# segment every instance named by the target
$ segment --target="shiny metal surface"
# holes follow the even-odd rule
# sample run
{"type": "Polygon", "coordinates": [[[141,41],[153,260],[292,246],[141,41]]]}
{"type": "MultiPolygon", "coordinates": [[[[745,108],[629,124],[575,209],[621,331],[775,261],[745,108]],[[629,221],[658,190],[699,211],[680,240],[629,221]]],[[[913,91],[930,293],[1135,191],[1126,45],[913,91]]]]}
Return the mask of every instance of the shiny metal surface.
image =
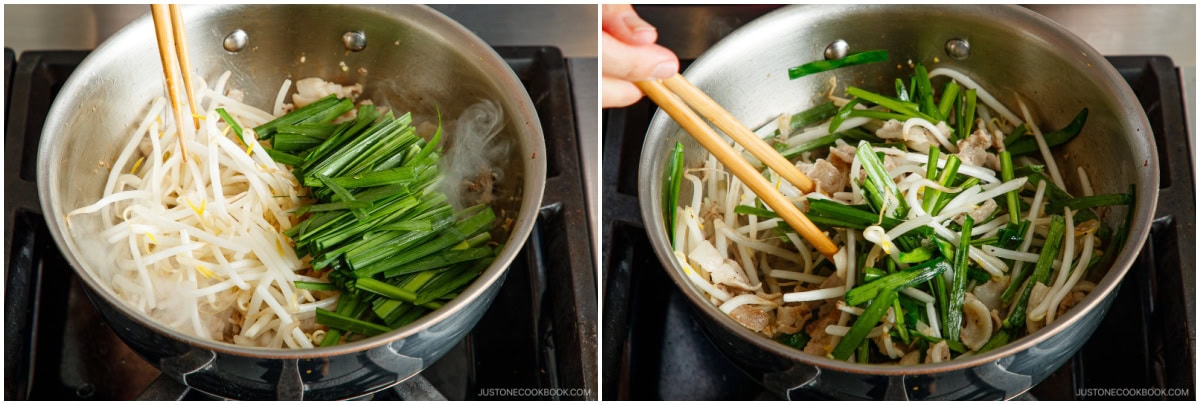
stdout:
{"type": "Polygon", "coordinates": [[[970,56],[970,45],[968,41],[960,38],[947,40],[945,48],[947,55],[956,60],[963,60],[970,56]]]}
{"type": "MultiPolygon", "coordinates": [[[[431,7],[458,22],[492,46],[553,46],[560,50],[565,58],[592,60],[590,68],[594,73],[599,54],[596,34],[598,30],[598,7],[593,4],[537,4],[503,5],[479,4],[466,5],[436,4],[431,7]]],[[[144,4],[5,4],[4,36],[5,46],[13,49],[18,56],[26,50],[93,49],[121,28],[149,10],[144,4]]],[[[598,137],[597,126],[580,126],[582,160],[594,239],[599,243],[599,190],[597,180],[599,176],[598,141],[591,141],[593,136],[598,137]]],[[[572,87],[578,105],[591,102],[593,108],[579,110],[587,113],[580,117],[594,117],[596,93],[595,73],[590,76],[572,75],[578,85],[572,87]],[[591,85],[584,85],[580,80],[591,80],[591,85]]],[[[400,10],[403,6],[382,4],[375,7],[387,11],[400,10]]]]}
{"type": "Polygon", "coordinates": [[[222,43],[225,50],[231,52],[238,52],[244,49],[248,42],[248,36],[244,30],[236,29],[226,36],[222,43]]]}
{"type": "MultiPolygon", "coordinates": [[[[1003,103],[1014,105],[1014,92],[1035,100],[1030,107],[1039,122],[1054,128],[1064,125],[1083,106],[1093,112],[1085,130],[1088,134],[1061,148],[1060,167],[1066,173],[1081,165],[1089,170],[1097,193],[1123,192],[1136,183],[1136,210],[1129,240],[1094,291],[1056,323],[997,350],[949,362],[908,367],[856,364],[806,354],[747,330],[709,304],[700,291],[690,284],[674,260],[662,227],[647,227],[652,246],[668,273],[698,309],[706,331],[730,358],[781,395],[846,398],[941,399],[970,398],[1012,398],[1045,378],[1076,351],[1101,321],[1121,280],[1146,239],[1157,198],[1159,178],[1157,159],[1149,124],[1132,91],[1100,53],[1045,18],[1022,8],[1001,6],[791,6],[755,20],[717,43],[687,69],[685,76],[746,124],[756,126],[783,114],[813,106],[813,97],[833,73],[824,73],[789,82],[783,72],[790,66],[822,57],[824,47],[834,39],[845,39],[857,49],[889,49],[891,61],[838,72],[840,88],[850,83],[870,89],[889,88],[900,64],[909,59],[933,67],[948,38],[969,39],[973,56],[963,61],[940,61],[942,65],[956,67],[989,88],[1003,103]],[[886,33],[852,28],[860,26],[888,27],[886,33]],[[936,14],[939,25],[923,23],[936,14]]],[[[704,150],[664,114],[657,113],[650,125],[642,153],[638,181],[641,210],[645,224],[662,224],[662,175],[670,147],[677,141],[685,143],[688,167],[698,164],[704,150]]],[[[1115,229],[1123,217],[1109,214],[1102,220],[1115,229]]],[[[1066,180],[1069,189],[1078,187],[1073,180],[1066,180]]]]}
{"type": "MultiPolygon", "coordinates": [[[[1155,5],[1135,4],[1035,4],[1024,6],[1051,19],[1076,35],[1104,55],[1167,55],[1178,66],[1184,87],[1190,141],[1195,148],[1195,124],[1197,92],[1196,61],[1196,6],[1192,4],[1155,5]]],[[[659,29],[659,43],[675,52],[683,59],[694,59],[730,32],[759,16],[778,7],[773,5],[704,6],[700,5],[640,5],[635,7],[642,17],[659,29]]]]}
{"type": "Polygon", "coordinates": [[[350,31],[342,35],[343,44],[347,50],[354,52],[362,51],[367,45],[367,38],[361,31],[350,31]]]}
{"type": "MultiPolygon", "coordinates": [[[[492,46],[555,46],[568,58],[598,57],[597,41],[598,23],[597,6],[593,4],[563,5],[538,4],[508,5],[475,4],[470,5],[436,4],[431,7],[463,25],[492,46]]],[[[4,9],[4,46],[12,48],[18,55],[26,50],[60,50],[93,49],[128,23],[149,11],[145,4],[5,4],[4,9]]],[[[401,10],[404,6],[382,4],[375,7],[390,11],[401,10]]]]}
{"type": "Polygon", "coordinates": [[[149,17],[141,17],[90,54],[62,88],[48,116],[39,148],[38,185],[44,214],[56,242],[87,285],[92,302],[127,344],[168,376],[198,390],[221,397],[252,399],[327,399],[348,398],[383,389],[411,377],[441,357],[476,324],[503,283],[506,270],[534,226],[546,176],[545,145],[534,107],[516,75],[488,45],[453,21],[425,7],[271,6],[228,5],[211,7],[184,7],[194,67],[199,77],[212,78],[226,70],[235,71],[229,86],[245,91],[247,104],[267,105],[283,79],[316,76],[339,82],[362,82],[368,90],[363,97],[413,113],[415,122],[435,120],[435,103],[443,116],[452,119],[476,99],[493,99],[502,107],[507,124],[500,137],[514,143],[510,166],[502,168],[507,175],[497,187],[497,207],[516,217],[511,233],[501,237],[507,247],[471,286],[442,308],[397,331],[346,345],[308,350],[277,350],[246,348],[210,341],[204,341],[167,329],[113,297],[96,275],[105,265],[96,253],[108,248],[92,238],[99,226],[97,218],[73,218],[71,230],[63,222],[65,213],[99,198],[104,172],[96,163],[112,159],[153,97],[162,95],[160,76],[149,17]],[[380,45],[349,54],[339,43],[343,32],[359,29],[380,45]],[[242,28],[250,37],[248,49],[237,54],[225,51],[222,44],[227,33],[242,28]]]}
{"type": "Polygon", "coordinates": [[[828,46],[826,48],[824,52],[824,58],[827,60],[837,60],[846,57],[850,50],[850,45],[845,40],[839,39],[833,42],[828,46]]]}

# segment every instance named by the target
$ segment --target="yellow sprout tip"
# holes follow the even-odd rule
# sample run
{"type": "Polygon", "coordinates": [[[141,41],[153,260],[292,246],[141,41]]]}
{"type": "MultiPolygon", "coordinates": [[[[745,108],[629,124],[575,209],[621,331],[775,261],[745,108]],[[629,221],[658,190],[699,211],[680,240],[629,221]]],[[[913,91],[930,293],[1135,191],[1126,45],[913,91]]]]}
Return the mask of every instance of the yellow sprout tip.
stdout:
{"type": "Polygon", "coordinates": [[[144,156],[138,159],[135,163],[130,172],[131,174],[135,174],[145,160],[144,156]]]}
{"type": "Polygon", "coordinates": [[[207,278],[211,279],[215,277],[215,274],[202,265],[196,265],[197,270],[203,275],[207,278]]]}
{"type": "Polygon", "coordinates": [[[151,232],[146,232],[145,234],[153,243],[157,244],[157,241],[153,234],[149,233],[151,232]]]}
{"type": "Polygon", "coordinates": [[[201,206],[198,209],[190,200],[190,198],[184,198],[190,208],[197,214],[197,216],[202,218],[203,216],[206,204],[206,200],[202,200],[201,206]]]}

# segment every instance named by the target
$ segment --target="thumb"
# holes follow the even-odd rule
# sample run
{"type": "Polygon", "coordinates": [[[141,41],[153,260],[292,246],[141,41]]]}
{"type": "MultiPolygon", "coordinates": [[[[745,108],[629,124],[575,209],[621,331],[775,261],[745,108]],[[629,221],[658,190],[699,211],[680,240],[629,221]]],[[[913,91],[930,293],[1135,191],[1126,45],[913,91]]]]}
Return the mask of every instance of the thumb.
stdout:
{"type": "Polygon", "coordinates": [[[603,5],[602,26],[603,30],[622,42],[635,46],[653,44],[657,39],[657,31],[654,27],[639,17],[630,4],[625,4],[603,5]]]}

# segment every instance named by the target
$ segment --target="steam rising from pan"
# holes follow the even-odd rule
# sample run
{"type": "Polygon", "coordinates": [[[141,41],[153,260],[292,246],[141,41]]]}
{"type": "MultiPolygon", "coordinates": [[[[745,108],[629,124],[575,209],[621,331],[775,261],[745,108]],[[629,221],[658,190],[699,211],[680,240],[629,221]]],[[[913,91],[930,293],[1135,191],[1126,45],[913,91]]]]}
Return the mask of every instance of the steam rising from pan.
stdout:
{"type": "Polygon", "coordinates": [[[499,105],[492,100],[481,100],[467,107],[457,119],[448,125],[446,137],[448,143],[445,149],[440,169],[444,176],[438,188],[448,196],[451,204],[457,210],[480,203],[489,203],[494,200],[493,185],[504,180],[503,160],[510,157],[514,138],[497,136],[505,126],[505,118],[499,105]]]}

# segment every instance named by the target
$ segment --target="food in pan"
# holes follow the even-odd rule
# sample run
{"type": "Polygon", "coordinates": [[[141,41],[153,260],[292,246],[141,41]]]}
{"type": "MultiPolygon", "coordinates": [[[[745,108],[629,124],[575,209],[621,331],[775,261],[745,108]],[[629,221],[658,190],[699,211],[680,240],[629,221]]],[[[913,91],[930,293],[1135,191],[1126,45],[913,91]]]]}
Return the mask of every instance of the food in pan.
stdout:
{"type": "MultiPolygon", "coordinates": [[[[1013,110],[997,101],[984,85],[949,67],[928,70],[916,63],[910,76],[895,79],[895,88],[878,92],[847,85],[844,98],[829,91],[816,106],[770,123],[755,131],[816,182],[816,190],[805,194],[766,167],[762,173],[840,247],[830,259],[817,252],[709,154],[698,167],[685,168],[683,146],[677,144],[666,169],[664,205],[674,253],[686,276],[714,305],[744,327],[814,355],[864,363],[913,364],[942,362],[991,350],[1046,326],[1082,300],[1095,285],[1099,264],[1122,246],[1128,222],[1115,231],[1097,219],[1098,208],[1132,204],[1133,192],[1095,195],[1085,170],[1062,172],[1050,149],[1086,132],[1087,108],[1059,130],[1043,133],[1023,100],[1013,110]],[[1063,178],[1077,175],[1080,188],[1068,190],[1063,178]]],[[[804,75],[840,65],[805,65],[804,75]]]]}
{"type": "MultiPolygon", "coordinates": [[[[246,346],[295,349],[329,345],[383,333],[410,323],[455,297],[489,265],[498,249],[491,236],[496,217],[487,202],[465,207],[461,180],[443,177],[443,171],[463,172],[463,166],[442,158],[440,117],[434,117],[420,135],[411,113],[398,114],[368,101],[354,103],[363,87],[338,85],[315,78],[298,80],[291,104],[283,104],[292,84],[285,80],[270,113],[244,103],[241,91],[228,89],[229,71],[211,85],[198,84],[199,129],[184,128],[187,154],[181,153],[178,131],[160,99],[152,103],[112,165],[101,200],[68,213],[67,223],[77,215],[100,215],[106,228],[98,236],[113,246],[101,279],[122,300],[172,329],[195,336],[246,346]]],[[[504,124],[496,104],[482,101],[463,113],[455,135],[461,139],[492,138],[504,124]]],[[[470,171],[491,164],[487,160],[470,162],[470,171]]],[[[495,174],[485,170],[478,178],[495,174]]]]}

